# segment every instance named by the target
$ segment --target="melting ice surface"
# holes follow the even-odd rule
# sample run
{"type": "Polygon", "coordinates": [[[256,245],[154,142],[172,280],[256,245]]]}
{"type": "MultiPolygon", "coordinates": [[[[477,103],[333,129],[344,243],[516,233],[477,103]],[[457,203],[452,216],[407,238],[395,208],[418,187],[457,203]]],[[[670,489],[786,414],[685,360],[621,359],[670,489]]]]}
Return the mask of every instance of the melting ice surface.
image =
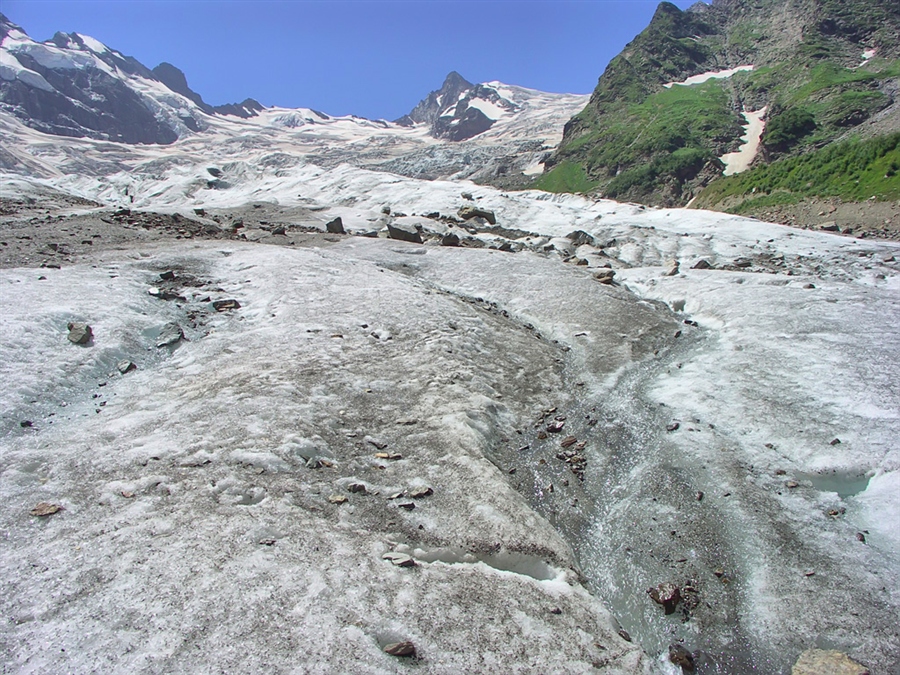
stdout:
{"type": "Polygon", "coordinates": [[[220,148],[225,190],[207,188],[207,161],[153,162],[107,176],[67,175],[42,182],[85,197],[147,209],[227,209],[253,201],[310,209],[306,225],[341,216],[351,233],[371,229],[385,204],[405,214],[456,213],[463,189],[530,248],[519,253],[413,244],[354,236],[293,247],[234,241],[179,243],[111,250],[58,270],[0,270],[0,305],[7,327],[0,351],[4,420],[0,474],[0,565],[6,668],[21,671],[100,671],[108,664],[148,672],[184,670],[201,661],[212,669],[399,672],[407,667],[381,651],[386,638],[416,643],[422,672],[645,672],[675,639],[706,653],[720,672],[787,672],[801,650],[828,642],[884,673],[897,667],[900,548],[900,399],[900,276],[897,244],[855,240],[708,212],[663,210],[535,192],[509,193],[468,183],[419,181],[342,166],[329,170],[301,163],[273,168],[267,154],[220,148]],[[701,601],[688,621],[664,615],[645,590],[665,581],[696,587],[701,601]],[[201,279],[182,308],[150,297],[146,290],[168,268],[201,279]],[[538,434],[557,415],[584,446],[584,482],[559,458],[561,437],[538,434]],[[170,353],[159,353],[148,336],[171,319],[186,322],[188,340],[170,353]],[[815,486],[812,475],[870,476],[856,494],[815,486]],[[64,325],[81,317],[95,328],[92,348],[67,344],[64,325]],[[218,314],[201,310],[207,295],[238,298],[242,309],[218,314]],[[27,513],[39,500],[59,503],[66,511],[41,521],[27,513]],[[418,566],[399,569],[381,558],[387,551],[408,551],[418,566]],[[604,265],[615,267],[617,286],[600,285],[591,275],[604,265]],[[430,497],[388,499],[416,484],[435,488],[430,497]],[[400,459],[378,459],[369,437],[382,440],[400,459]],[[594,243],[576,247],[564,237],[576,229],[592,234],[594,243]],[[132,374],[110,375],[123,355],[138,363],[132,374]],[[588,261],[586,266],[563,262],[571,254],[588,261]],[[691,269],[703,257],[713,269],[691,269]]]}

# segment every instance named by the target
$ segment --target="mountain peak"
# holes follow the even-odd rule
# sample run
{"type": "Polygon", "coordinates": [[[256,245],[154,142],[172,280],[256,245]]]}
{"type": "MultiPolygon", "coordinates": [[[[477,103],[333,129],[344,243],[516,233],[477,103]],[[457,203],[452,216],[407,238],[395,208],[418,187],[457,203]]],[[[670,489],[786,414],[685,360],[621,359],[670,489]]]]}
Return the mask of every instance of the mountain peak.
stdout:
{"type": "Polygon", "coordinates": [[[474,84],[468,81],[456,71],[451,71],[446,77],[443,83],[441,90],[447,90],[457,88],[470,88],[474,86],[474,84]]]}

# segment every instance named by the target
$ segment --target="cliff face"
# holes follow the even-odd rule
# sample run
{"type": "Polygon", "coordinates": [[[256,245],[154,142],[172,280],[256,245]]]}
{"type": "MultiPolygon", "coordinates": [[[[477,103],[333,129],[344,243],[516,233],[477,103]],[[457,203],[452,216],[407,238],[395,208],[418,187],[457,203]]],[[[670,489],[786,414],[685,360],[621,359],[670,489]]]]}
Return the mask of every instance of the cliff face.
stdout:
{"type": "Polygon", "coordinates": [[[543,183],[566,184],[559,176],[569,176],[568,188],[595,189],[605,196],[664,205],[682,205],[723,174],[724,165],[719,158],[739,147],[745,121],[741,113],[765,108],[768,127],[755,163],[768,162],[818,149],[849,134],[874,135],[896,131],[897,119],[885,126],[883,112],[895,108],[900,72],[900,6],[892,0],[864,0],[850,4],[834,0],[716,0],[711,4],[698,3],[684,12],[668,2],[661,3],[649,25],[612,60],[602,75],[587,107],[566,125],[563,143],[548,165],[554,179],[545,175],[543,183]],[[737,70],[732,74],[693,84],[671,86],[699,74],[737,70]]]}

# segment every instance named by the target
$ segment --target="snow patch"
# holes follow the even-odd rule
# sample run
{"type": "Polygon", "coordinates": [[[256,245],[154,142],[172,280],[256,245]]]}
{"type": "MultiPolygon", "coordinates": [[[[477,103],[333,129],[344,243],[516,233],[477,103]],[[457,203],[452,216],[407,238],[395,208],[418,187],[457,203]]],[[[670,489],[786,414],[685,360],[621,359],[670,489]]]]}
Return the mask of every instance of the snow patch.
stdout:
{"type": "Polygon", "coordinates": [[[712,79],[723,79],[732,77],[735,73],[755,70],[755,65],[743,65],[734,68],[718,71],[711,71],[689,77],[683,81],[679,82],[670,82],[663,85],[667,89],[677,85],[682,86],[689,86],[703,83],[712,79]]]}
{"type": "Polygon", "coordinates": [[[762,135],[765,129],[765,123],[764,118],[768,107],[755,111],[743,111],[743,116],[746,121],[745,132],[741,139],[742,145],[737,151],[723,155],[720,159],[726,165],[722,175],[729,176],[746,171],[757,155],[762,135]]]}
{"type": "Polygon", "coordinates": [[[94,38],[83,34],[77,33],[78,36],[87,48],[97,54],[102,54],[110,52],[108,47],[94,38]]]}
{"type": "Polygon", "coordinates": [[[475,98],[468,101],[468,106],[479,110],[489,118],[489,119],[496,120],[508,114],[506,110],[487,100],[479,98],[475,98]]]}

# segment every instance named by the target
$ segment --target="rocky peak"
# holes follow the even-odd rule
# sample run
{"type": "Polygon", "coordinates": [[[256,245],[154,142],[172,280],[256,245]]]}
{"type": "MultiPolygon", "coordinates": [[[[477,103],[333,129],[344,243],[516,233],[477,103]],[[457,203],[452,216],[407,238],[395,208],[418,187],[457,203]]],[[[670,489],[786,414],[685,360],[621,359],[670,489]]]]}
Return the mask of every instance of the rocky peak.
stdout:
{"type": "Polygon", "coordinates": [[[455,141],[466,140],[489,129],[500,116],[518,111],[518,107],[515,103],[502,97],[496,89],[486,84],[472,84],[453,70],[445,79],[441,89],[433,91],[408,114],[396,121],[396,123],[410,126],[414,124],[429,124],[432,137],[455,141]]]}
{"type": "Polygon", "coordinates": [[[152,73],[155,78],[167,86],[171,90],[181,94],[195,103],[206,111],[210,113],[210,107],[203,100],[200,94],[193,91],[189,86],[184,72],[175,66],[167,62],[163,62],[152,69],[152,73]]]}
{"type": "Polygon", "coordinates": [[[411,112],[397,120],[396,123],[406,126],[411,126],[415,124],[432,124],[440,117],[441,113],[449,107],[452,102],[456,102],[461,94],[474,86],[454,70],[447,75],[441,88],[431,92],[413,108],[411,112]]]}

